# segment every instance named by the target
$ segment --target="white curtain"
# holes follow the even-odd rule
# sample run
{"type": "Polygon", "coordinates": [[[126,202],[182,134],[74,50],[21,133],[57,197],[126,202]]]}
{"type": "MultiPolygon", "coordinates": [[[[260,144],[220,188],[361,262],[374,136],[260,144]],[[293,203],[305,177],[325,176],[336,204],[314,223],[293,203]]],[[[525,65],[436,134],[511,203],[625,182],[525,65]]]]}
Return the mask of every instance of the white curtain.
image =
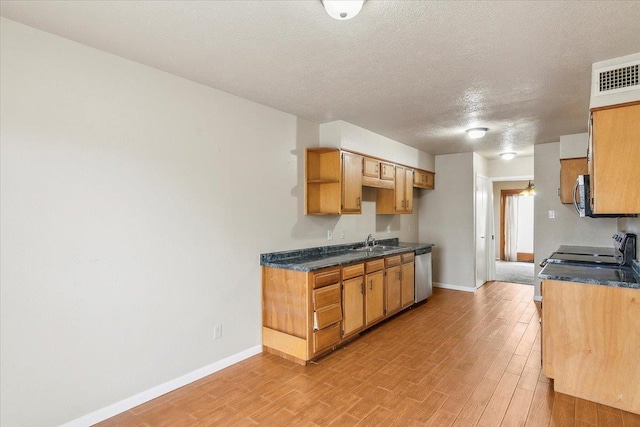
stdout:
{"type": "Polygon", "coordinates": [[[506,261],[517,261],[517,236],[518,232],[517,228],[518,212],[518,205],[519,195],[507,195],[505,202],[505,213],[504,224],[505,244],[504,248],[505,258],[506,261]]]}

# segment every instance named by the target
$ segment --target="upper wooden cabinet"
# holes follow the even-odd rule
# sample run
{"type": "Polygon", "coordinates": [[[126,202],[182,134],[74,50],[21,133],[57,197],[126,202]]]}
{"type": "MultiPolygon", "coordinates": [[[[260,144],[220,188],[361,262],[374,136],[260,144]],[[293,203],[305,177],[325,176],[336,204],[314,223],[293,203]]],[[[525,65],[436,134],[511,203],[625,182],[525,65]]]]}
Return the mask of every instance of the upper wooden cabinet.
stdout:
{"type": "Polygon", "coordinates": [[[592,211],[596,214],[633,214],[640,213],[640,155],[640,102],[609,108],[592,110],[590,133],[589,150],[589,168],[591,191],[591,201],[592,211]]]}
{"type": "Polygon", "coordinates": [[[585,157],[580,158],[560,159],[561,166],[560,171],[560,192],[559,192],[561,203],[573,203],[573,191],[578,175],[583,175],[588,173],[587,158],[585,157]]]}
{"type": "Polygon", "coordinates": [[[313,148],[306,151],[306,172],[305,215],[324,215],[350,213],[361,213],[362,175],[363,157],[336,149],[322,148],[313,148]]]}
{"type": "Polygon", "coordinates": [[[435,178],[435,174],[432,172],[416,169],[414,171],[414,177],[413,186],[417,188],[428,189],[434,189],[435,178]]]}
{"type": "Polygon", "coordinates": [[[409,167],[393,164],[383,160],[356,153],[333,148],[308,148],[306,152],[305,185],[305,215],[316,215],[361,214],[362,186],[377,187],[376,214],[409,214],[413,212],[413,188],[434,189],[434,173],[422,170],[415,170],[409,167]]]}
{"type": "Polygon", "coordinates": [[[376,213],[381,214],[403,214],[412,213],[413,209],[413,184],[414,180],[413,169],[407,168],[400,166],[395,166],[395,185],[393,190],[383,189],[379,189],[377,193],[376,206],[376,213]]]}
{"type": "Polygon", "coordinates": [[[394,165],[391,164],[378,159],[368,157],[364,157],[364,164],[362,172],[362,185],[372,187],[393,189],[394,185],[394,165]]]}
{"type": "Polygon", "coordinates": [[[346,152],[342,152],[342,194],[341,213],[361,213],[362,183],[362,178],[363,158],[362,156],[346,152]]]}

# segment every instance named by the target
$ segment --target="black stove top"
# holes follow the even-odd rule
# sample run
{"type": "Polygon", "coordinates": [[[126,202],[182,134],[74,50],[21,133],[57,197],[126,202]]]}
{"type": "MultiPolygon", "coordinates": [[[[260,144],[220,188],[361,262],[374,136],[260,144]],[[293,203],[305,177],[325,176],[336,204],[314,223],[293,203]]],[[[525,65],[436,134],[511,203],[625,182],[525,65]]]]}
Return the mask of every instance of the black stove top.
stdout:
{"type": "Polygon", "coordinates": [[[543,266],[550,262],[579,265],[612,266],[630,266],[636,254],[636,245],[637,235],[630,233],[616,233],[612,236],[613,242],[613,247],[602,247],[580,246],[563,245],[547,259],[540,264],[543,266]]]}

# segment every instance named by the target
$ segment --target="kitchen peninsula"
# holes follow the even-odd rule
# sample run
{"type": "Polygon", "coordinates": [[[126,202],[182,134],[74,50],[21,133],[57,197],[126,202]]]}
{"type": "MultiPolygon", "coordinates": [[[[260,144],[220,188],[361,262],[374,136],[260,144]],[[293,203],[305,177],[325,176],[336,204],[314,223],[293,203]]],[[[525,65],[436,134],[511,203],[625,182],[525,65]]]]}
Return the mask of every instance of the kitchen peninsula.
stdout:
{"type": "Polygon", "coordinates": [[[593,401],[624,410],[640,414],[640,365],[637,360],[640,347],[640,264],[634,259],[630,266],[607,267],[588,265],[573,265],[549,262],[537,277],[542,278],[542,348],[543,370],[546,377],[554,379],[554,391],[593,401]]]}
{"type": "Polygon", "coordinates": [[[328,353],[338,346],[358,336],[360,332],[410,307],[414,302],[414,282],[415,276],[414,251],[420,249],[430,249],[434,244],[399,243],[397,239],[380,240],[376,246],[365,247],[361,244],[339,245],[271,253],[261,255],[263,320],[262,341],[264,350],[304,365],[309,361],[328,353]]]}

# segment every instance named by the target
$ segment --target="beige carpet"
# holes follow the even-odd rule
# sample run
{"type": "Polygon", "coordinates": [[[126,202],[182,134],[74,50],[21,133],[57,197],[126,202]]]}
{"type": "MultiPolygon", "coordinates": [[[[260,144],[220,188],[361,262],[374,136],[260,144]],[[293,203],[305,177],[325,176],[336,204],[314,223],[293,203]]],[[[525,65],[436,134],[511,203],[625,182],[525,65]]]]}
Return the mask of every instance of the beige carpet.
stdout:
{"type": "Polygon", "coordinates": [[[500,261],[496,261],[496,280],[498,281],[534,285],[535,282],[534,277],[534,263],[500,261]]]}

